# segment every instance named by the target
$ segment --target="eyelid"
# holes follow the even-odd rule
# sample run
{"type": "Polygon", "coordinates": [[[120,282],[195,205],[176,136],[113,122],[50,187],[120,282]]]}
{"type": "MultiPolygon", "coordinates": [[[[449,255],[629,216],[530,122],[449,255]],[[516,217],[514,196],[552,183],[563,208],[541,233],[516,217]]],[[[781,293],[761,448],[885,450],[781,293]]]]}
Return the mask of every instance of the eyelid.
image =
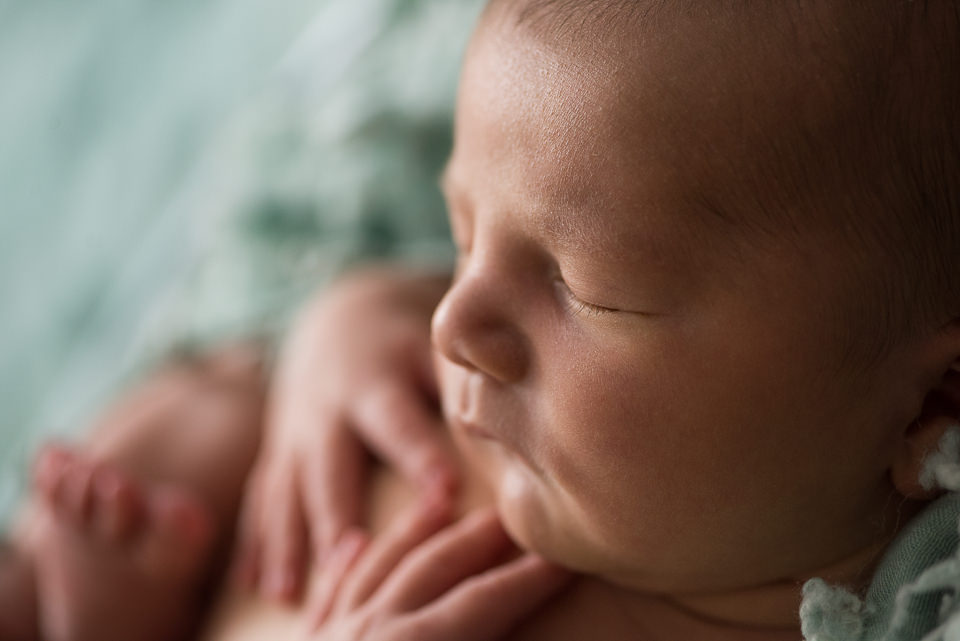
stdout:
{"type": "Polygon", "coordinates": [[[589,315],[595,316],[623,311],[618,309],[592,303],[582,299],[572,290],[562,276],[555,277],[555,285],[563,290],[561,294],[564,304],[569,310],[576,314],[589,315]]]}

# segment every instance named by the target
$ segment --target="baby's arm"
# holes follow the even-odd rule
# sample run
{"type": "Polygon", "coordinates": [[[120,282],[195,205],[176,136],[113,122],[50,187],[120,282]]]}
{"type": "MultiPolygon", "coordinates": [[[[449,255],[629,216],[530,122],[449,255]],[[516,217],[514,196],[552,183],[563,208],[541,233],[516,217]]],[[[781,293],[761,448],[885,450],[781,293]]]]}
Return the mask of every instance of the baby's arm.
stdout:
{"type": "Polygon", "coordinates": [[[302,591],[311,560],[320,565],[344,533],[361,524],[368,448],[416,485],[451,499],[459,475],[453,459],[440,437],[441,429],[430,350],[429,325],[431,313],[447,287],[447,278],[378,267],[353,274],[309,305],[294,327],[282,351],[271,391],[264,444],[248,489],[241,526],[240,573],[248,586],[258,585],[267,596],[294,601],[302,591]]]}

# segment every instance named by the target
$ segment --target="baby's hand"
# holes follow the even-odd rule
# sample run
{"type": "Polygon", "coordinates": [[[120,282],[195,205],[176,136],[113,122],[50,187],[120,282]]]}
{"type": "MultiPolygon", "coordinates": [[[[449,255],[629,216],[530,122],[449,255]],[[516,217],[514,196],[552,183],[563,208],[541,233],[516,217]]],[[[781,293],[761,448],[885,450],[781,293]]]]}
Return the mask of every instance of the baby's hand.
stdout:
{"type": "Polygon", "coordinates": [[[445,290],[448,280],[381,268],[363,271],[343,280],[305,310],[285,344],[272,385],[263,446],[247,490],[241,524],[238,570],[242,581],[273,598],[290,601],[300,597],[311,561],[321,566],[343,533],[361,523],[368,448],[421,488],[450,502],[458,479],[456,463],[443,444],[430,349],[429,326],[431,313],[445,290]]]}
{"type": "Polygon", "coordinates": [[[367,540],[360,534],[345,537],[332,557],[330,570],[324,578],[327,592],[316,615],[314,641],[487,641],[501,638],[569,582],[571,574],[530,554],[505,563],[500,562],[513,547],[493,509],[482,509],[436,533],[443,524],[446,512],[442,506],[428,504],[417,507],[412,515],[397,521],[390,530],[366,547],[367,540]]]}

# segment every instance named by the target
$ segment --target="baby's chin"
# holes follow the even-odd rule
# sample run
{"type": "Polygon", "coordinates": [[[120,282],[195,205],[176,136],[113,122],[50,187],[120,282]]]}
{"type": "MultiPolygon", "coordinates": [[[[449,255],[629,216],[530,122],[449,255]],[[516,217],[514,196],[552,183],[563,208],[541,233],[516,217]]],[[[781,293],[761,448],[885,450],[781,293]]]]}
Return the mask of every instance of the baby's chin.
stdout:
{"type": "Polygon", "coordinates": [[[554,561],[560,561],[551,554],[551,540],[555,532],[551,516],[544,503],[542,493],[536,486],[529,472],[515,466],[511,466],[497,471],[497,478],[491,480],[495,491],[497,508],[506,531],[518,546],[525,550],[539,554],[554,561]]]}
{"type": "Polygon", "coordinates": [[[600,576],[606,575],[611,569],[621,570],[623,554],[617,555],[604,534],[588,527],[590,523],[597,524],[597,520],[578,507],[575,500],[560,489],[539,470],[534,470],[524,458],[498,444],[478,441],[458,431],[453,431],[454,442],[464,461],[491,494],[504,528],[514,543],[524,551],[536,554],[554,563],[578,572],[600,576]]]}
{"type": "Polygon", "coordinates": [[[652,591],[675,587],[656,572],[651,573],[650,561],[612,533],[604,529],[597,518],[577,506],[575,501],[538,477],[536,473],[522,465],[508,465],[491,472],[488,481],[494,493],[497,509],[506,532],[518,547],[566,568],[624,588],[652,591]]]}
{"type": "Polygon", "coordinates": [[[506,531],[518,547],[525,551],[534,553],[554,563],[576,571],[593,574],[598,568],[589,547],[583,543],[582,534],[557,500],[534,473],[522,466],[512,465],[497,470],[495,478],[490,478],[499,515],[506,531]]]}

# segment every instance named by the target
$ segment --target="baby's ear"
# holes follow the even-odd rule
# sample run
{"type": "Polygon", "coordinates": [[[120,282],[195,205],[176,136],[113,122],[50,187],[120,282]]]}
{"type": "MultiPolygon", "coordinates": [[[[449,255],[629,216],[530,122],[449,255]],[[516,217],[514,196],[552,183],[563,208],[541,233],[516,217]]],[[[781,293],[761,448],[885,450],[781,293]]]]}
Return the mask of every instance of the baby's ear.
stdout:
{"type": "Polygon", "coordinates": [[[925,464],[929,456],[937,451],[945,433],[950,429],[960,425],[960,358],[956,358],[950,365],[938,385],[928,393],[920,416],[907,428],[897,456],[891,468],[891,478],[898,492],[907,498],[925,500],[934,498],[941,490],[936,487],[925,487],[921,480],[925,464]]]}

